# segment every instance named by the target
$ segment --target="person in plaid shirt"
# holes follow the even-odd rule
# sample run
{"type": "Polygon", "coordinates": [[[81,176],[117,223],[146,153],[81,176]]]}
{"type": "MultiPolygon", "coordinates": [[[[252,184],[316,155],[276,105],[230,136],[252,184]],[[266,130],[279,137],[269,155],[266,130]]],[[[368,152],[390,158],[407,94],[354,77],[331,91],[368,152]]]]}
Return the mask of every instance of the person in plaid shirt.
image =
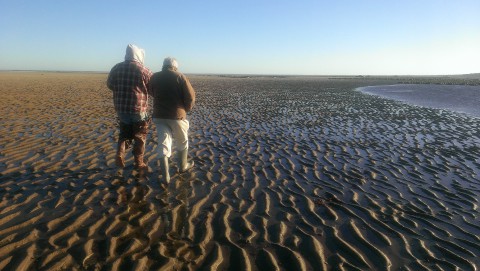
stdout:
{"type": "Polygon", "coordinates": [[[126,49],[125,61],[116,64],[110,71],[107,81],[107,87],[113,91],[113,97],[114,105],[120,124],[120,132],[117,149],[116,160],[116,165],[121,168],[125,168],[125,150],[133,143],[133,152],[136,169],[143,169],[148,168],[143,159],[144,155],[149,122],[148,110],[150,96],[152,96],[149,89],[150,80],[152,73],[148,68],[144,66],[144,50],[135,45],[129,44],[126,49]]]}

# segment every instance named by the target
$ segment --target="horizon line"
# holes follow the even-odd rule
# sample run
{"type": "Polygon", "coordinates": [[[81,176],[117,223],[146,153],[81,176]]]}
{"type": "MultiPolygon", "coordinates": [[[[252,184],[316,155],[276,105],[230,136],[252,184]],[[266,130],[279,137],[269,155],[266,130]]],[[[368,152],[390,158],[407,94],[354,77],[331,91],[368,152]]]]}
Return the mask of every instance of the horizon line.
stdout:
{"type": "MultiPolygon", "coordinates": [[[[254,73],[249,74],[247,73],[205,73],[192,72],[188,73],[183,74],[195,75],[218,76],[275,76],[292,77],[296,76],[313,77],[317,76],[322,77],[330,76],[335,77],[345,76],[352,77],[364,77],[381,76],[379,77],[392,76],[399,77],[403,76],[420,77],[428,77],[457,76],[466,76],[479,75],[480,78],[480,72],[470,73],[448,74],[437,74],[433,75],[421,74],[272,74],[264,73],[266,74],[254,73]]],[[[35,72],[58,73],[87,73],[108,74],[109,71],[80,70],[43,70],[15,69],[0,69],[0,72],[35,72]]]]}

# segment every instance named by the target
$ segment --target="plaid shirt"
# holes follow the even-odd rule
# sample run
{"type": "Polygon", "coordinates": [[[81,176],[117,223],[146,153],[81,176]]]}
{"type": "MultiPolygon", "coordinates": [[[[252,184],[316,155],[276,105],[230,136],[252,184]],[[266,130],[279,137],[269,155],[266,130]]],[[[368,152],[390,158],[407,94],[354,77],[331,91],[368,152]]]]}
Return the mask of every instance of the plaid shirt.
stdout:
{"type": "Polygon", "coordinates": [[[152,75],[151,71],[140,63],[135,61],[125,61],[115,65],[110,72],[107,81],[108,88],[112,90],[115,109],[117,113],[130,113],[147,112],[148,108],[148,98],[152,95],[149,89],[150,79],[152,75]]]}

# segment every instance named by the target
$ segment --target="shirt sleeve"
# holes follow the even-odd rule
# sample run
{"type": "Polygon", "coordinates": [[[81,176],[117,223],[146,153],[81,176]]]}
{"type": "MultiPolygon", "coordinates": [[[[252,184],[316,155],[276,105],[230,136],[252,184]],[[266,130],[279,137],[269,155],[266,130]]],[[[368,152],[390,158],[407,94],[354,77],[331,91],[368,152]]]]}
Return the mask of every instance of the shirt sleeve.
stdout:
{"type": "Polygon", "coordinates": [[[183,86],[183,93],[185,110],[188,112],[191,111],[195,103],[195,92],[188,79],[186,76],[182,76],[183,86]]]}
{"type": "Polygon", "coordinates": [[[113,75],[114,71],[114,69],[113,67],[109,74],[107,80],[107,86],[110,90],[114,90],[114,78],[115,76],[113,75]]]}
{"type": "Polygon", "coordinates": [[[146,69],[144,73],[144,81],[147,91],[148,95],[153,97],[153,92],[151,84],[151,80],[153,73],[148,69],[146,69]]]}

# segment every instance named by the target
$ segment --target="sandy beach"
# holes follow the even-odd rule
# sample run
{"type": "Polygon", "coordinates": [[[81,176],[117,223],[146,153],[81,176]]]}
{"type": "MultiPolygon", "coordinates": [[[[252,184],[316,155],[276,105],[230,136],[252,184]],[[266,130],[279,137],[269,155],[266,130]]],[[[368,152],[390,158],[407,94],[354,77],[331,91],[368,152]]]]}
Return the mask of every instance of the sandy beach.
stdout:
{"type": "MultiPolygon", "coordinates": [[[[357,87],[396,84],[411,80],[407,78],[364,77],[189,76],[199,101],[190,116],[190,154],[197,165],[191,172],[173,175],[170,185],[160,185],[155,126],[150,127],[146,153],[148,172],[134,171],[131,151],[127,157],[127,168],[119,171],[115,166],[114,156],[118,132],[111,91],[105,85],[107,74],[96,73],[0,72],[0,109],[0,270],[408,270],[478,270],[480,265],[480,118],[446,110],[418,107],[355,91],[357,87]]],[[[479,79],[468,79],[478,85],[479,79]]]]}

